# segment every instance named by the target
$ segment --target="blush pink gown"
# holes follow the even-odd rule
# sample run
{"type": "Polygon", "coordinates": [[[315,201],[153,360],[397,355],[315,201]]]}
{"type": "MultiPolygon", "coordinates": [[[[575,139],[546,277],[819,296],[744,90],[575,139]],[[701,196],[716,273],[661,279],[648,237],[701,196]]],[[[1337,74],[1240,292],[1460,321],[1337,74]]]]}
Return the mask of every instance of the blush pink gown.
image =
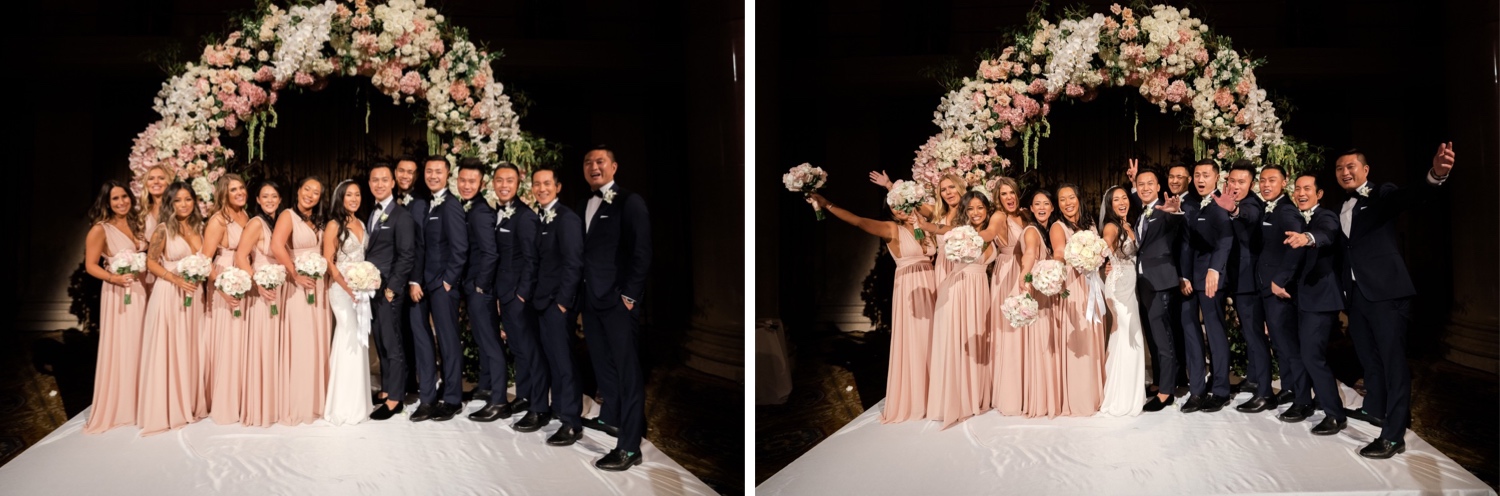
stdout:
{"type": "MultiPolygon", "coordinates": [[[[125,304],[126,289],[109,283],[102,283],[100,307],[100,337],[92,409],[84,431],[88,433],[100,433],[122,425],[136,424],[138,387],[145,314],[149,297],[138,273],[129,291],[131,299],[130,304],[125,304]]],[[[137,253],[144,248],[144,244],[109,223],[100,223],[104,231],[106,242],[105,257],[137,253]]]]}
{"type": "MultiPolygon", "coordinates": [[[[1096,313],[1099,317],[1099,322],[1094,322],[1086,318],[1089,288],[1086,275],[1067,266],[1064,287],[1071,295],[1062,299],[1055,326],[1065,341],[1062,364],[1063,376],[1063,401],[1061,415],[1070,416],[1092,416],[1097,412],[1102,401],[1104,378],[1103,374],[1105,341],[1104,307],[1097,308],[1096,313]]],[[[1064,224],[1059,222],[1068,237],[1074,233],[1064,224]]]]}
{"type": "Polygon", "coordinates": [[[992,371],[991,367],[992,349],[988,324],[990,293],[986,267],[994,256],[993,249],[986,251],[983,260],[969,264],[953,262],[947,276],[939,284],[934,320],[927,408],[927,419],[940,421],[944,429],[983,411],[990,402],[992,371]]]}
{"type": "MultiPolygon", "coordinates": [[[[326,293],[327,275],[316,280],[314,284],[315,304],[307,303],[307,290],[292,283],[293,270],[288,272],[286,291],[286,303],[282,311],[283,316],[279,379],[279,422],[286,425],[310,423],[320,418],[324,409],[328,372],[328,362],[331,345],[331,313],[326,293]]],[[[290,215],[293,226],[290,252],[293,261],[304,252],[322,253],[321,233],[308,226],[294,210],[288,210],[282,215],[290,215]]]]}
{"type": "MultiPolygon", "coordinates": [[[[159,281],[153,288],[145,317],[137,421],[144,436],[181,428],[197,419],[194,415],[198,393],[197,348],[197,334],[201,328],[204,314],[201,289],[190,294],[168,281],[159,281]],[[183,306],[184,297],[193,296],[191,306],[183,306]]],[[[175,271],[177,263],[193,253],[191,246],[182,237],[172,237],[165,242],[161,264],[169,273],[175,271]]]]}
{"type": "MultiPolygon", "coordinates": [[[[271,315],[271,303],[258,294],[246,299],[244,316],[247,323],[244,366],[244,390],[241,420],[243,425],[268,427],[278,420],[278,380],[279,376],[282,320],[280,312],[288,306],[284,296],[276,301],[278,315],[271,315]]],[[[272,229],[261,217],[254,217],[250,222],[262,225],[262,234],[255,246],[240,248],[253,250],[250,256],[252,268],[258,270],[261,266],[278,264],[270,252],[272,229]]],[[[289,290],[285,285],[277,288],[280,297],[289,290]]]]}
{"type": "Polygon", "coordinates": [[[898,227],[898,246],[901,256],[891,255],[896,263],[892,308],[892,331],[886,402],[881,417],[882,424],[924,418],[926,410],[930,350],[937,285],[931,258],[936,250],[935,246],[918,242],[910,230],[898,227]]]}
{"type": "MultiPolygon", "coordinates": [[[[1063,344],[1055,325],[1059,296],[1050,297],[1033,294],[1037,298],[1039,313],[1037,320],[1022,329],[1023,348],[1022,367],[1022,415],[1029,417],[1054,417],[1060,414],[1062,407],[1062,354],[1063,344]]],[[[1044,243],[1039,245],[1040,252],[1035,256],[1038,261],[1052,258],[1051,250],[1044,243]]],[[[1023,230],[1023,234],[1028,230],[1036,232],[1045,239],[1046,233],[1042,233],[1035,225],[1028,225],[1023,230]]]]}
{"type": "MultiPolygon", "coordinates": [[[[207,336],[210,342],[210,386],[209,415],[216,424],[229,424],[239,422],[244,398],[244,364],[248,323],[244,307],[247,298],[241,300],[240,317],[235,317],[234,312],[214,288],[208,293],[211,301],[207,323],[207,336]]],[[[214,261],[219,271],[232,267],[244,228],[233,222],[228,222],[223,242],[214,261]]]]}
{"type": "Polygon", "coordinates": [[[991,276],[991,306],[990,325],[994,333],[994,387],[992,395],[993,407],[1003,415],[1019,415],[1022,411],[1023,330],[1012,326],[1001,311],[1003,300],[1020,292],[1022,243],[1020,239],[1023,227],[1007,220],[1008,233],[1006,242],[1002,243],[1000,239],[995,240],[996,257],[991,276]]]}

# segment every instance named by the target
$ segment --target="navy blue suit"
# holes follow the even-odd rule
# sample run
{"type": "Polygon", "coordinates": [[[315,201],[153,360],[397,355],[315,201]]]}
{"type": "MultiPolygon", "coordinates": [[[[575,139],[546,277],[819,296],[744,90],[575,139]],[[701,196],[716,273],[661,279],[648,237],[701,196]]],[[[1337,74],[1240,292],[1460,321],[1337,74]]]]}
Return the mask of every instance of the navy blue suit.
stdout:
{"type": "Polygon", "coordinates": [[[471,332],[478,348],[480,367],[476,389],[481,390],[497,390],[489,402],[500,404],[506,403],[507,365],[504,351],[499,335],[498,320],[495,298],[492,293],[498,255],[493,232],[496,220],[496,212],[480,194],[473,199],[465,202],[467,230],[468,250],[462,289],[467,307],[471,332]]]}
{"type": "Polygon", "coordinates": [[[576,429],[581,429],[581,395],[573,375],[574,371],[569,344],[569,315],[574,315],[582,264],[583,242],[583,225],[581,219],[567,207],[554,199],[553,218],[548,222],[545,207],[537,212],[541,222],[536,242],[538,258],[537,280],[531,305],[537,312],[540,345],[550,377],[550,404],[545,400],[549,397],[542,391],[532,400],[531,412],[555,413],[561,422],[576,429]],[[558,308],[559,304],[566,309],[567,313],[558,308]]]}
{"type": "Polygon", "coordinates": [[[499,205],[497,214],[498,224],[492,228],[492,235],[498,255],[492,293],[501,305],[500,318],[515,362],[517,398],[531,399],[533,405],[544,402],[550,384],[545,358],[541,355],[535,310],[523,301],[533,298],[538,260],[537,239],[540,224],[534,211],[516,199],[509,203],[499,205]]]}
{"type": "Polygon", "coordinates": [[[1255,396],[1268,397],[1272,394],[1271,379],[1271,356],[1264,319],[1264,309],[1259,293],[1255,270],[1262,243],[1261,220],[1264,216],[1265,202],[1252,193],[1238,203],[1238,215],[1232,218],[1231,227],[1234,239],[1234,244],[1229,257],[1229,289],[1234,296],[1233,303],[1239,319],[1241,334],[1246,343],[1248,363],[1246,379],[1256,384],[1255,396]]]}
{"type": "Polygon", "coordinates": [[[414,268],[418,247],[415,224],[409,212],[392,200],[384,210],[379,210],[372,214],[375,220],[373,224],[367,223],[366,259],[381,272],[383,289],[372,300],[373,326],[372,331],[381,362],[381,389],[393,398],[401,399],[405,394],[407,368],[401,310],[408,301],[408,282],[414,268]],[[388,291],[394,296],[388,300],[383,293],[388,291]]]}
{"type": "MultiPolygon", "coordinates": [[[[1319,206],[1314,211],[1306,231],[1314,236],[1317,245],[1301,248],[1302,265],[1298,274],[1299,286],[1295,297],[1298,310],[1298,329],[1303,363],[1317,399],[1324,412],[1337,420],[1344,420],[1336,380],[1326,361],[1326,349],[1332,330],[1337,324],[1337,315],[1344,307],[1338,272],[1342,247],[1338,217],[1330,210],[1319,206]]],[[[1296,405],[1311,405],[1311,400],[1305,391],[1296,391],[1296,405]]]]}
{"type": "Polygon", "coordinates": [[[1363,369],[1367,393],[1361,409],[1384,420],[1380,438],[1393,441],[1402,439],[1410,420],[1411,378],[1406,359],[1406,340],[1410,317],[1410,302],[1416,291],[1408,273],[1400,249],[1401,238],[1395,222],[1400,213],[1428,201],[1441,190],[1438,186],[1424,180],[1414,187],[1401,188],[1389,182],[1372,188],[1367,197],[1354,194],[1355,203],[1350,208],[1352,219],[1343,247],[1344,253],[1340,274],[1346,292],[1350,334],[1363,369]]]}
{"type": "Polygon", "coordinates": [[[1229,347],[1223,324],[1222,308],[1230,277],[1227,270],[1230,250],[1233,245],[1233,234],[1228,213],[1212,201],[1205,205],[1200,205],[1202,197],[1195,195],[1190,199],[1184,199],[1183,206],[1186,217],[1186,244],[1179,257],[1179,269],[1184,278],[1192,282],[1193,296],[1184,300],[1182,315],[1184,357],[1187,366],[1190,391],[1196,397],[1210,392],[1221,399],[1230,395],[1228,376],[1229,347]],[[1207,297],[1205,282],[1207,271],[1212,269],[1218,272],[1218,286],[1213,297],[1207,297]],[[1205,356],[1204,343],[1206,335],[1212,388],[1205,380],[1204,360],[1205,356]]]}
{"type": "MultiPolygon", "coordinates": [[[[468,250],[467,229],[461,200],[450,192],[440,191],[433,199],[423,223],[423,268],[420,278],[414,278],[422,287],[424,296],[413,315],[413,329],[426,331],[413,336],[414,359],[418,377],[420,399],[424,405],[430,405],[440,400],[451,405],[460,405],[462,394],[462,377],[463,349],[458,330],[458,305],[468,250]],[[441,359],[441,396],[438,389],[439,359],[441,359]],[[431,326],[424,317],[430,314],[431,326]],[[444,289],[445,282],[452,289],[444,289]]],[[[414,208],[413,213],[421,212],[414,208]]]]}
{"type": "Polygon", "coordinates": [[[1295,298],[1297,293],[1296,278],[1303,256],[1284,243],[1286,232],[1305,232],[1305,224],[1295,205],[1287,194],[1282,194],[1277,200],[1271,214],[1263,214],[1260,223],[1260,245],[1255,273],[1258,291],[1263,307],[1266,324],[1280,369],[1283,390],[1295,392],[1311,389],[1301,355],[1297,327],[1298,314],[1294,299],[1283,299],[1272,292],[1271,286],[1273,282],[1295,298]]]}
{"type": "Polygon", "coordinates": [[[1173,394],[1177,385],[1177,372],[1181,366],[1178,356],[1180,333],[1176,332],[1178,317],[1172,312],[1176,295],[1180,295],[1177,262],[1177,245],[1184,216],[1155,210],[1156,202],[1149,205],[1152,213],[1147,217],[1144,213],[1136,218],[1135,225],[1140,245],[1137,256],[1137,295],[1144,326],[1152,335],[1148,343],[1151,352],[1155,384],[1166,394],[1173,394]]]}
{"type": "MultiPolygon", "coordinates": [[[[425,269],[425,226],[430,199],[425,192],[412,192],[412,193],[397,195],[398,200],[411,196],[405,205],[400,206],[409,213],[415,227],[416,251],[412,273],[408,281],[407,299],[404,306],[403,337],[406,351],[411,352],[415,349],[415,339],[418,335],[417,330],[422,330],[421,336],[430,336],[429,315],[429,299],[425,298],[420,302],[412,301],[410,295],[410,285],[421,286],[419,281],[425,269]]],[[[401,390],[408,391],[416,388],[419,383],[416,379],[416,368],[412,362],[413,356],[408,353],[406,363],[408,372],[406,380],[407,386],[401,390]]]]}
{"type": "MultiPolygon", "coordinates": [[[[597,208],[587,225],[584,239],[582,299],[585,339],[595,371],[602,403],[599,419],[620,429],[616,448],[637,453],[645,430],[644,407],[644,378],[640,365],[638,345],[640,326],[641,305],[651,258],[650,223],[646,204],[643,198],[616,185],[606,185],[605,189],[595,193],[599,199],[597,208]],[[622,297],[634,301],[634,309],[627,309],[622,297]],[[613,199],[605,201],[604,190],[613,190],[613,199]]],[[[584,199],[582,212],[587,212],[588,199],[584,199]]]]}

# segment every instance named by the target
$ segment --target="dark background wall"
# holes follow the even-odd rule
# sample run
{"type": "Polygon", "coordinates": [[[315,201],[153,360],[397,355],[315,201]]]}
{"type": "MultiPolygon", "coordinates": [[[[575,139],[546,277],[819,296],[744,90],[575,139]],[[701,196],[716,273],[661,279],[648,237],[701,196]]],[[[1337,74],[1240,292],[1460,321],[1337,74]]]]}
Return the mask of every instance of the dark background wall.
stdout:
{"type": "MultiPolygon", "coordinates": [[[[1336,151],[1356,146],[1368,153],[1372,180],[1412,184],[1427,169],[1438,142],[1454,141],[1458,168],[1444,198],[1404,216],[1405,254],[1420,292],[1414,306],[1413,354],[1443,354],[1457,362],[1494,372],[1496,348],[1497,156],[1497,31],[1495,2],[1454,0],[1437,2],[1273,1],[1268,2],[1204,1],[1186,5],[1216,31],[1232,38],[1236,49],[1268,60],[1256,73],[1262,88],[1290,99],[1297,108],[1284,125],[1286,133],[1336,151]]],[[[864,177],[868,170],[887,170],[893,178],[908,178],[915,150],[939,129],[929,121],[944,90],[928,72],[950,66],[960,77],[975,72],[979,50],[1002,47],[1002,33],[1022,24],[1032,2],[1013,0],[920,2],[820,0],[759,3],[757,136],[756,315],[783,318],[792,332],[830,328],[869,329],[859,291],[877,256],[879,241],[835,220],[818,223],[801,198],[782,189],[778,178],[789,166],[808,161],[830,172],[825,196],[863,216],[878,216],[883,194],[864,177]]],[[[1163,115],[1129,90],[1113,90],[1089,104],[1053,104],[1051,137],[1041,141],[1041,174],[1030,183],[1076,182],[1082,186],[1086,208],[1095,209],[1106,184],[1121,181],[1127,156],[1158,166],[1192,150],[1178,114],[1163,115]],[[1139,108],[1139,139],[1132,136],[1139,108]]],[[[1323,175],[1326,206],[1341,200],[1328,166],[1323,175]]],[[[1020,149],[1001,149],[1001,154],[1019,165],[1020,149]]],[[[1111,2],[1089,1],[1091,12],[1106,12],[1111,2]]]]}

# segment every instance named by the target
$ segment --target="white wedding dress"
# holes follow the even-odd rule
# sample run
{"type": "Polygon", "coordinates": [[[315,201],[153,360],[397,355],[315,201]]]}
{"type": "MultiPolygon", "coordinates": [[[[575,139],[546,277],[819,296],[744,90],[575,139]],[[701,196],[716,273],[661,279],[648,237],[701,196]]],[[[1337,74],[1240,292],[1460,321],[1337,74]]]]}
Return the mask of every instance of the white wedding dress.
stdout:
{"type": "MultiPolygon", "coordinates": [[[[365,420],[372,410],[370,368],[368,354],[368,338],[372,319],[369,300],[357,302],[337,283],[331,283],[327,293],[335,324],[330,351],[328,385],[323,418],[334,425],[353,425],[365,420]]],[[[353,264],[364,260],[364,243],[352,231],[337,251],[335,264],[342,272],[353,264]]]]}
{"type": "Polygon", "coordinates": [[[1099,411],[1101,416],[1135,416],[1141,413],[1145,400],[1145,386],[1146,378],[1143,334],[1136,294],[1136,279],[1135,260],[1138,248],[1136,240],[1121,231],[1120,236],[1127,236],[1118,252],[1112,252],[1109,256],[1112,269],[1106,279],[1104,290],[1113,318],[1114,328],[1108,339],[1103,399],[1099,411]]]}

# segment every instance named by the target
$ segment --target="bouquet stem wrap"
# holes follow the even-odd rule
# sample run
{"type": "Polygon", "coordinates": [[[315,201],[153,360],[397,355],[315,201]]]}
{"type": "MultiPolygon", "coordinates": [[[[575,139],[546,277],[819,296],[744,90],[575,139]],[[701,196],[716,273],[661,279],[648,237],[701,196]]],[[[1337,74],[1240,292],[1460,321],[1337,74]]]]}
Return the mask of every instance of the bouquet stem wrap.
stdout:
{"type": "Polygon", "coordinates": [[[1097,270],[1088,273],[1085,277],[1088,285],[1088,293],[1087,297],[1088,303],[1086,314],[1086,320],[1095,323],[1102,323],[1102,317],[1105,312],[1106,304],[1103,292],[1103,282],[1097,270]]]}

